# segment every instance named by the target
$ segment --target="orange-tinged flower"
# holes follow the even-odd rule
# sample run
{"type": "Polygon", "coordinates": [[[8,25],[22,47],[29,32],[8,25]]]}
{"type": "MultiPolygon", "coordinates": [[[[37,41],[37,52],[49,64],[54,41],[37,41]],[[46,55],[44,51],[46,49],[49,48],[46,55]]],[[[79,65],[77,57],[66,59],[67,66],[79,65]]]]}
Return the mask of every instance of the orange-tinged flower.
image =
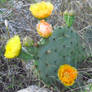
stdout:
{"type": "Polygon", "coordinates": [[[42,1],[40,2],[35,4],[31,4],[29,9],[32,13],[33,16],[39,19],[41,19],[46,18],[52,14],[53,9],[53,5],[49,2],[42,1]]]}
{"type": "Polygon", "coordinates": [[[77,77],[78,73],[77,69],[76,69],[73,67],[67,64],[64,64],[63,66],[62,64],[58,70],[58,77],[61,82],[62,83],[66,86],[72,86],[74,84],[75,80],[77,77]]]}
{"type": "Polygon", "coordinates": [[[44,38],[47,38],[52,35],[52,26],[46,22],[44,21],[46,20],[41,20],[40,23],[37,24],[37,31],[40,36],[44,38]]]}

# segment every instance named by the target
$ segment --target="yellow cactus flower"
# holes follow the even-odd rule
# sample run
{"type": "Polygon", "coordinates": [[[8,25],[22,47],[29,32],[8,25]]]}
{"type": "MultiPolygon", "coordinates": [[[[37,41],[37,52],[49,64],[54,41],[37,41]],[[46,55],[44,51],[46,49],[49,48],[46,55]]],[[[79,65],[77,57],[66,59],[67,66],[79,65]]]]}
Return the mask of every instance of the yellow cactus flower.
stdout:
{"type": "Polygon", "coordinates": [[[33,16],[39,19],[41,19],[46,18],[52,14],[53,9],[53,5],[49,2],[42,1],[40,2],[35,4],[31,4],[29,9],[32,13],[33,16]]]}
{"type": "Polygon", "coordinates": [[[9,58],[14,58],[18,56],[20,52],[21,48],[21,44],[20,39],[18,35],[15,35],[15,36],[9,39],[5,47],[5,51],[6,50],[4,55],[5,57],[11,59],[9,58]]]}
{"type": "Polygon", "coordinates": [[[74,84],[76,77],[77,79],[78,72],[75,68],[67,64],[63,64],[65,65],[61,65],[58,70],[58,77],[61,82],[62,83],[66,86],[72,86],[74,84]]]}
{"type": "Polygon", "coordinates": [[[46,22],[44,21],[46,20],[41,20],[40,23],[37,24],[37,31],[40,36],[44,38],[47,38],[52,35],[52,26],[46,22]]]}

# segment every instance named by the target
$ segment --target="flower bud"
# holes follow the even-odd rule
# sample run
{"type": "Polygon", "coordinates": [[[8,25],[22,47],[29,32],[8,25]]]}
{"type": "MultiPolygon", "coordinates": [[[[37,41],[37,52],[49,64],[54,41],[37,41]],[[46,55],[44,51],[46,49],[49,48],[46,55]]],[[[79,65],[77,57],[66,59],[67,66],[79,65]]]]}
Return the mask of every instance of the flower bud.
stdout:
{"type": "Polygon", "coordinates": [[[74,10],[70,10],[69,12],[69,16],[74,16],[75,14],[74,10]]]}
{"type": "Polygon", "coordinates": [[[64,15],[68,15],[69,11],[68,13],[68,10],[65,10],[64,13],[64,15]]]}
{"type": "Polygon", "coordinates": [[[73,25],[75,18],[75,12],[72,10],[67,11],[67,9],[64,13],[64,18],[65,22],[69,28],[70,27],[73,25]]]}
{"type": "Polygon", "coordinates": [[[39,45],[36,41],[33,45],[36,47],[40,46],[39,45]]]}
{"type": "Polygon", "coordinates": [[[30,37],[26,36],[23,40],[23,46],[30,47],[28,46],[33,46],[33,41],[30,37]]]}

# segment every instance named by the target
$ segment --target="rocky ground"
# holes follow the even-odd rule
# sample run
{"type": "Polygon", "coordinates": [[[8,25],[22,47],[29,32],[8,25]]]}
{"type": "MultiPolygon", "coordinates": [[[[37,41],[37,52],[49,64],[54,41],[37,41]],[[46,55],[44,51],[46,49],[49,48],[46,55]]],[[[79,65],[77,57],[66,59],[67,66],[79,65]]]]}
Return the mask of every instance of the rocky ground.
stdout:
{"type": "MultiPolygon", "coordinates": [[[[38,20],[32,16],[31,12],[29,11],[29,7],[31,3],[38,2],[38,0],[10,0],[5,5],[1,5],[0,8],[0,49],[6,42],[8,38],[8,36],[6,28],[4,24],[5,19],[9,20],[8,21],[10,35],[11,37],[16,34],[19,34],[21,38],[22,41],[24,37],[26,36],[29,36],[33,38],[35,42],[39,40],[40,38],[36,31],[35,26],[38,22],[38,20]]],[[[42,84],[40,80],[36,78],[35,74],[33,74],[34,68],[32,65],[32,63],[28,62],[24,63],[24,61],[17,59],[10,60],[6,60],[3,56],[3,52],[2,55],[0,58],[0,92],[28,92],[30,91],[21,90],[23,91],[17,91],[19,90],[27,87],[27,90],[31,90],[30,92],[53,92],[53,88],[49,87],[49,89],[44,89],[46,85],[42,84]],[[29,85],[33,85],[31,86],[29,85]],[[35,86],[36,85],[38,86],[35,86]]],[[[53,28],[57,26],[61,26],[65,25],[65,23],[63,19],[63,14],[62,14],[64,10],[73,8],[75,10],[76,14],[76,21],[73,26],[75,30],[77,30],[81,37],[87,41],[87,45],[90,49],[91,53],[92,51],[92,1],[90,0],[50,0],[53,4],[54,5],[54,9],[52,14],[47,20],[48,22],[52,24],[53,28]]],[[[55,89],[55,92],[61,92],[57,89],[57,91],[55,89]]],[[[85,67],[87,65],[86,63],[85,67]]],[[[40,1],[42,0],[39,0],[40,1]]]]}

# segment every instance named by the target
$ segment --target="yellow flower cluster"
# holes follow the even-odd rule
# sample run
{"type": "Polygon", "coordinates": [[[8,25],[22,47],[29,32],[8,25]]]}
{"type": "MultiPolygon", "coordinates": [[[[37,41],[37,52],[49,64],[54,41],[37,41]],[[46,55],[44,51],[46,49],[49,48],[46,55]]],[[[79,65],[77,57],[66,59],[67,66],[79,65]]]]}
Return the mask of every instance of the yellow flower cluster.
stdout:
{"type": "Polygon", "coordinates": [[[51,15],[53,10],[53,5],[49,2],[45,2],[43,1],[35,4],[31,4],[29,9],[32,13],[33,16],[39,19],[47,18],[47,17],[51,15]]]}
{"type": "Polygon", "coordinates": [[[47,38],[52,35],[52,26],[46,22],[44,21],[46,20],[41,20],[40,23],[37,24],[37,31],[40,36],[44,38],[47,38]]]}
{"type": "Polygon", "coordinates": [[[5,51],[6,50],[4,55],[5,57],[11,59],[9,58],[14,58],[18,56],[20,52],[21,48],[21,44],[20,39],[18,35],[15,35],[15,36],[9,39],[5,47],[5,51]]]}
{"type": "Polygon", "coordinates": [[[64,64],[63,66],[62,64],[58,70],[58,77],[61,82],[62,83],[66,86],[72,86],[73,85],[76,78],[77,78],[78,72],[75,68],[67,64],[64,64]]]}

